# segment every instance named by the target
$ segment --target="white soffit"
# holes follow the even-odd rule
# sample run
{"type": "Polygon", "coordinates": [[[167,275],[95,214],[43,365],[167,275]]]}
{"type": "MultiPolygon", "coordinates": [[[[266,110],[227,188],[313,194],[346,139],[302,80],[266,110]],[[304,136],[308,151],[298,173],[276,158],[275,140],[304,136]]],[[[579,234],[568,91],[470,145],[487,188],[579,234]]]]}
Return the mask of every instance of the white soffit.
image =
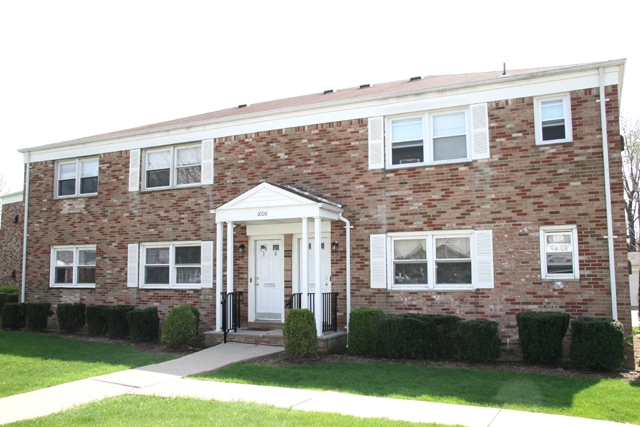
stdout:
{"type": "Polygon", "coordinates": [[[7,194],[0,196],[0,205],[7,205],[9,204],[23,202],[23,192],[17,192],[13,193],[7,194]]]}

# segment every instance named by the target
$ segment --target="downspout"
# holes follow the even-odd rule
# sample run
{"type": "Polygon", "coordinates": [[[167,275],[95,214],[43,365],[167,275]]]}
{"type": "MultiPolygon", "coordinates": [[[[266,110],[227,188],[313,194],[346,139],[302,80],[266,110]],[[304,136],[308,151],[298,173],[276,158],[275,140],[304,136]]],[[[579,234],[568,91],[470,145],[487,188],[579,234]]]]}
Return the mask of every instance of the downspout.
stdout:
{"type": "Polygon", "coordinates": [[[613,230],[611,206],[610,174],[609,170],[608,137],[607,132],[606,107],[605,102],[609,100],[605,98],[604,73],[604,67],[599,67],[599,78],[600,108],[602,135],[604,169],[605,189],[606,214],[607,220],[607,236],[605,236],[608,242],[609,263],[612,315],[613,320],[618,320],[617,300],[614,249],[614,239],[618,237],[613,235],[613,230]]]}
{"type": "Polygon", "coordinates": [[[30,152],[26,152],[25,155],[26,173],[24,195],[24,219],[23,240],[22,263],[21,298],[21,302],[25,304],[26,296],[26,265],[28,234],[28,216],[30,181],[30,152]]]}
{"type": "Polygon", "coordinates": [[[345,223],[346,237],[346,308],[347,326],[346,328],[348,332],[351,307],[351,243],[350,231],[352,227],[349,220],[344,217],[341,212],[339,214],[339,219],[345,223]]]}

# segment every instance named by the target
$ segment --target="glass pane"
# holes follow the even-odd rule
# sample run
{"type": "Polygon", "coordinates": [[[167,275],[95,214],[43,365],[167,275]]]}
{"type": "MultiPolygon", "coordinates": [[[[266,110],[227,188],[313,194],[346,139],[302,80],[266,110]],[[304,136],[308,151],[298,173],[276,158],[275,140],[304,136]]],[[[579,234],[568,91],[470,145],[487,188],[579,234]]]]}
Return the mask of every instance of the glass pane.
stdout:
{"type": "Polygon", "coordinates": [[[146,170],[167,169],[171,167],[171,154],[170,150],[165,150],[167,151],[151,152],[147,153],[147,161],[146,170]]]}
{"type": "Polygon", "coordinates": [[[192,148],[177,149],[177,167],[186,166],[197,165],[201,164],[201,154],[202,150],[201,147],[190,147],[192,148]]]}
{"type": "Polygon", "coordinates": [[[176,283],[181,284],[197,284],[201,283],[200,267],[181,267],[176,269],[176,283]]]}
{"type": "Polygon", "coordinates": [[[434,148],[434,161],[438,161],[454,159],[463,159],[467,158],[467,148],[466,135],[462,135],[460,136],[456,136],[441,138],[434,138],[433,142],[434,148]]]}
{"type": "Polygon", "coordinates": [[[561,253],[572,252],[571,235],[570,233],[556,233],[552,234],[547,234],[546,238],[547,244],[546,252],[551,253],[561,253]]]}
{"type": "Polygon", "coordinates": [[[94,177],[98,176],[98,160],[97,159],[93,160],[81,161],[81,177],[94,177]]]}
{"type": "Polygon", "coordinates": [[[541,104],[542,121],[557,119],[563,119],[564,115],[563,100],[559,99],[560,100],[544,101],[541,104]]]}
{"type": "Polygon", "coordinates": [[[466,262],[436,262],[436,284],[471,284],[471,261],[466,262]]]}
{"type": "Polygon", "coordinates": [[[467,236],[462,238],[436,238],[436,259],[454,259],[459,258],[468,259],[471,257],[470,252],[470,240],[467,236]]]}
{"type": "Polygon", "coordinates": [[[394,284],[420,284],[427,285],[427,263],[402,263],[396,262],[394,265],[394,284]]]}
{"type": "Polygon", "coordinates": [[[177,185],[189,184],[193,183],[197,183],[201,182],[201,166],[192,166],[190,167],[178,168],[176,172],[177,180],[177,185]]]}
{"type": "Polygon", "coordinates": [[[566,138],[564,119],[554,120],[542,123],[542,137],[543,141],[550,141],[562,139],[566,138]]]}
{"type": "Polygon", "coordinates": [[[78,270],[78,283],[87,283],[94,284],[95,282],[95,271],[96,271],[95,267],[79,267],[78,270]]]}
{"type": "Polygon", "coordinates": [[[420,144],[406,147],[396,147],[396,144],[393,144],[392,149],[392,164],[396,165],[403,164],[420,163],[424,161],[424,152],[423,148],[422,141],[419,141],[420,144]]]}
{"type": "Polygon", "coordinates": [[[59,180],[74,179],[76,178],[76,164],[75,162],[73,163],[69,163],[59,164],[59,169],[58,178],[59,180]]]}
{"type": "Polygon", "coordinates": [[[426,259],[426,241],[423,239],[413,239],[409,240],[394,240],[394,259],[397,260],[422,259],[422,260],[426,259]]]}
{"type": "Polygon", "coordinates": [[[170,182],[170,170],[168,169],[161,170],[147,171],[147,188],[162,187],[169,186],[170,182]]]}
{"type": "Polygon", "coordinates": [[[422,118],[410,118],[412,119],[394,120],[392,123],[392,141],[398,141],[419,140],[423,139],[422,132],[422,118]]]}
{"type": "Polygon", "coordinates": [[[175,262],[178,266],[178,264],[201,264],[201,246],[191,246],[189,247],[175,247],[175,262]]]}
{"type": "Polygon", "coordinates": [[[84,266],[95,266],[96,264],[96,251],[92,249],[88,249],[86,250],[79,250],[79,257],[78,264],[84,266]]]}
{"type": "Polygon", "coordinates": [[[458,112],[460,113],[445,114],[433,116],[433,136],[438,137],[454,135],[465,135],[466,133],[465,112],[458,112]]]}
{"type": "Polygon", "coordinates": [[[81,178],[81,188],[80,193],[83,194],[97,193],[97,189],[98,179],[97,177],[89,177],[87,178],[81,178]]]}
{"type": "Polygon", "coordinates": [[[73,264],[74,255],[74,251],[72,250],[60,250],[56,251],[56,266],[72,266],[73,264]]]}
{"type": "Polygon", "coordinates": [[[60,180],[59,182],[58,195],[60,196],[71,195],[75,194],[75,179],[71,179],[67,180],[60,180]]]}
{"type": "Polygon", "coordinates": [[[547,274],[573,274],[572,253],[554,253],[550,254],[547,254],[547,274]]]}
{"type": "Polygon", "coordinates": [[[145,269],[145,284],[169,284],[169,267],[151,267],[147,266],[145,269]]]}
{"type": "Polygon", "coordinates": [[[56,267],[55,270],[55,283],[73,283],[73,268],[71,267],[56,267]]]}
{"type": "Polygon", "coordinates": [[[146,264],[164,264],[168,265],[170,256],[169,248],[146,248],[146,264]]]}

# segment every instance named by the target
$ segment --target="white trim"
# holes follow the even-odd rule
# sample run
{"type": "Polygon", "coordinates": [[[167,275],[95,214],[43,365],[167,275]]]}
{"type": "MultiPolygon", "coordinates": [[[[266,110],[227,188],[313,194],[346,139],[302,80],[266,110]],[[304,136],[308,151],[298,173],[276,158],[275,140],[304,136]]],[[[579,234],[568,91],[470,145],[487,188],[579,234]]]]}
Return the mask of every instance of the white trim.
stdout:
{"type": "Polygon", "coordinates": [[[195,284],[180,284],[176,283],[176,276],[175,271],[177,267],[175,263],[175,248],[189,246],[200,246],[201,250],[201,260],[200,264],[181,265],[187,267],[200,267],[200,274],[201,278],[203,265],[202,258],[202,245],[206,242],[198,241],[176,241],[174,242],[145,242],[140,244],[139,281],[139,289],[167,289],[178,290],[199,289],[211,286],[204,286],[202,282],[195,284]],[[153,248],[165,248],[169,249],[169,264],[163,264],[158,266],[166,265],[169,269],[169,283],[165,284],[146,284],[146,274],[145,270],[146,264],[146,251],[153,248]]]}
{"type": "MultiPolygon", "coordinates": [[[[97,253],[97,245],[57,245],[51,246],[50,255],[50,279],[49,288],[96,288],[96,283],[84,283],[78,284],[77,269],[79,267],[78,262],[78,252],[81,250],[93,250],[97,253]],[[65,251],[73,250],[73,262],[72,267],[73,283],[55,283],[56,256],[55,255],[57,251],[65,251]]],[[[96,267],[97,269],[97,257],[96,259],[96,267]]]]}
{"type": "Polygon", "coordinates": [[[129,175],[129,191],[139,191],[140,187],[140,175],[141,149],[134,149],[130,150],[129,175]]]}
{"type": "MultiPolygon", "coordinates": [[[[54,169],[54,199],[63,199],[94,196],[98,194],[98,191],[89,193],[81,193],[82,167],[82,163],[90,161],[98,161],[97,172],[95,176],[97,182],[99,179],[99,172],[100,164],[99,157],[90,157],[88,158],[82,158],[56,161],[54,169]],[[73,194],[65,195],[59,195],[59,167],[64,164],[75,164],[75,189],[73,194]]],[[[96,188],[98,188],[99,181],[96,183],[96,188]]]]}
{"type": "Polygon", "coordinates": [[[535,132],[535,140],[536,145],[548,145],[571,142],[573,141],[572,128],[571,103],[571,98],[569,93],[563,93],[539,97],[534,97],[534,110],[535,132]],[[542,103],[546,101],[552,101],[554,100],[562,100],[563,104],[563,115],[565,131],[565,138],[553,140],[543,141],[542,124],[542,103]]]}
{"type": "Polygon", "coordinates": [[[541,280],[548,280],[561,281],[564,280],[580,280],[579,263],[578,237],[576,225],[558,225],[556,226],[541,226],[539,231],[540,243],[541,280]],[[546,235],[549,233],[558,233],[560,232],[564,232],[571,235],[572,263],[572,267],[573,273],[551,274],[547,273],[546,246],[546,235]]]}
{"type": "Polygon", "coordinates": [[[139,244],[136,243],[128,245],[128,258],[127,281],[127,287],[132,287],[137,288],[139,284],[139,244]]]}
{"type": "Polygon", "coordinates": [[[141,157],[142,185],[142,191],[155,191],[179,188],[198,187],[203,185],[202,180],[202,161],[203,143],[196,143],[163,147],[159,147],[154,149],[144,150],[141,157]],[[184,184],[179,184],[176,182],[177,178],[176,172],[178,168],[177,164],[178,158],[177,151],[185,149],[195,148],[200,147],[201,158],[199,166],[200,166],[201,178],[200,182],[184,184]],[[149,154],[162,152],[164,151],[168,151],[170,156],[169,175],[169,186],[147,187],[147,157],[149,154]]]}
{"type": "Polygon", "coordinates": [[[18,192],[7,194],[0,196],[0,205],[4,206],[9,204],[23,202],[24,200],[24,195],[23,191],[19,191],[21,192],[18,192]]]}

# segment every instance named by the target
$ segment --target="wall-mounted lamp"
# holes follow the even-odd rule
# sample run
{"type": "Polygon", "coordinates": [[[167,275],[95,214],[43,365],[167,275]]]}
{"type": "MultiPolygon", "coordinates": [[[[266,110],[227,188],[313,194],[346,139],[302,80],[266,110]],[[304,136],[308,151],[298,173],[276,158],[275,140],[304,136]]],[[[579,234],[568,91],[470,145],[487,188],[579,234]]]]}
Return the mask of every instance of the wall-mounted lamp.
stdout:
{"type": "Polygon", "coordinates": [[[337,251],[339,246],[339,242],[338,241],[334,241],[333,243],[332,241],[332,245],[331,247],[333,251],[337,251]]]}
{"type": "Polygon", "coordinates": [[[16,270],[13,270],[11,274],[11,277],[12,279],[16,279],[16,270]]]}
{"type": "Polygon", "coordinates": [[[20,222],[19,221],[19,215],[15,215],[14,220],[13,222],[16,223],[20,222]]]}
{"type": "Polygon", "coordinates": [[[242,244],[238,247],[238,251],[241,255],[242,254],[245,252],[245,246],[246,245],[242,244]]]}

